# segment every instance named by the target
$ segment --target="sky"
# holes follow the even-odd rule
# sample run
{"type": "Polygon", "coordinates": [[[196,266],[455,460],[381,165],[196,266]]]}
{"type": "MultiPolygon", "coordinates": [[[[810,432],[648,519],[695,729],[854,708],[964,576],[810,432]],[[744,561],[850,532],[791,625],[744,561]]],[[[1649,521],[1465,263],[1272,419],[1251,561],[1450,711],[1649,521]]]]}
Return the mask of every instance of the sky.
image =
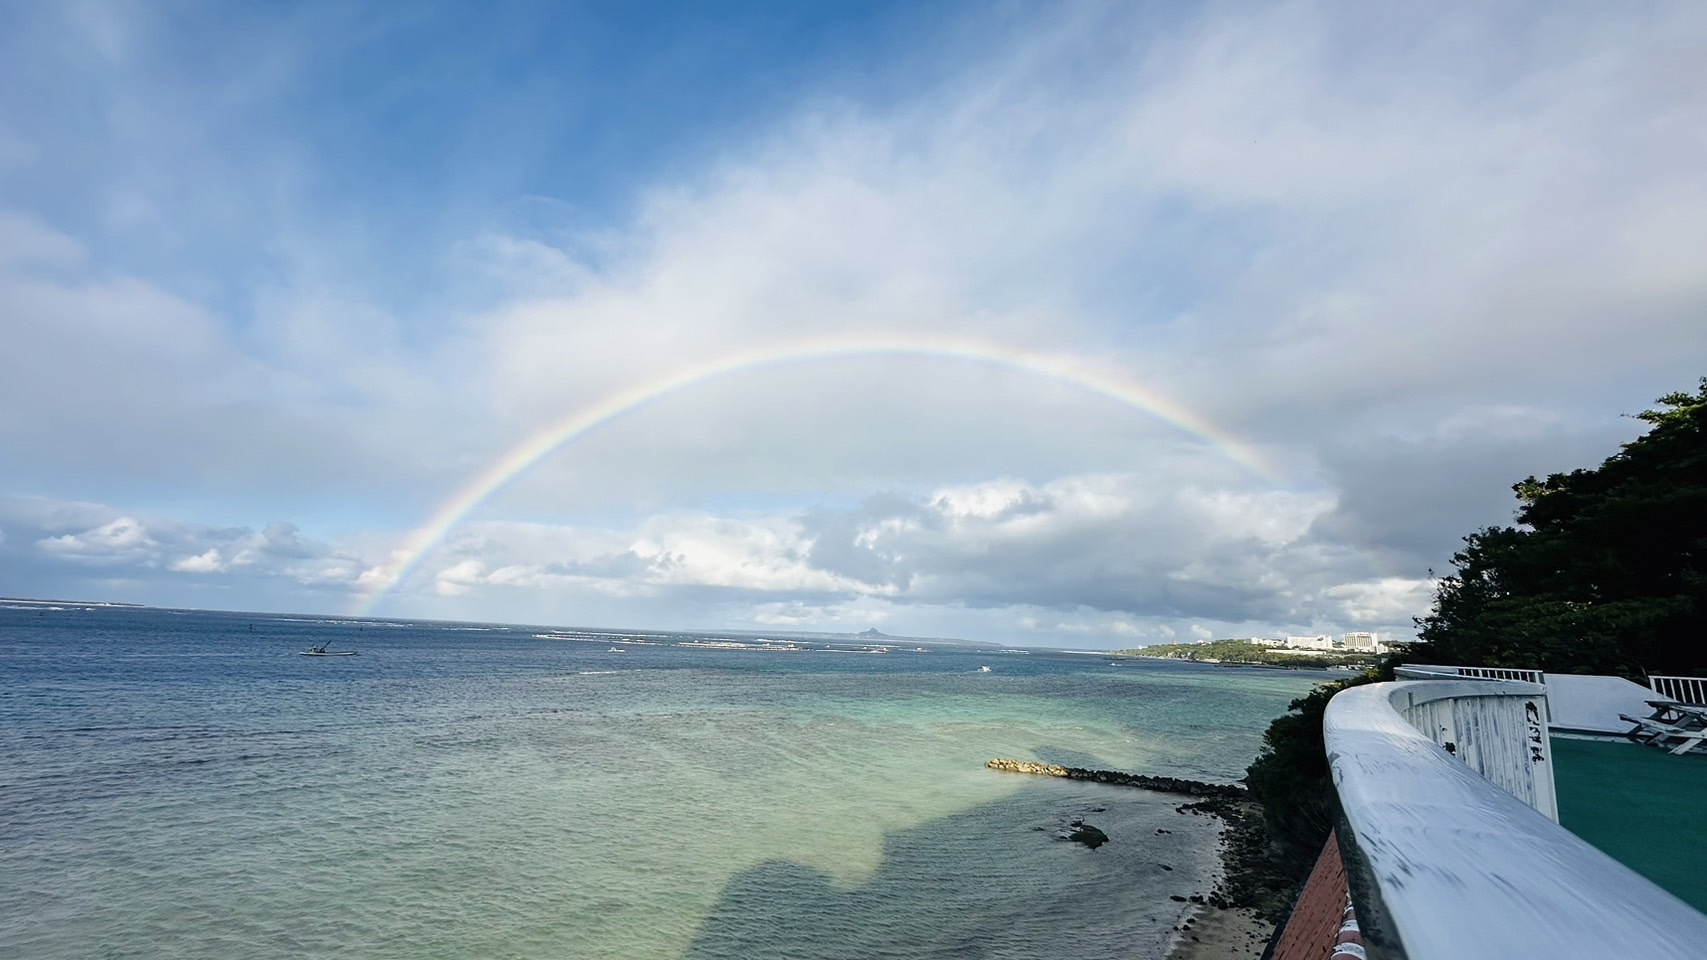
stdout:
{"type": "Polygon", "coordinates": [[[1684,2],[1208,3],[39,3],[0,1],[0,594],[204,608],[630,628],[861,632],[1100,650],[1208,638],[1372,631],[1407,640],[1466,533],[1514,519],[1513,482],[1597,464],[1642,430],[1631,416],[1707,372],[1707,4],[1684,2]]]}

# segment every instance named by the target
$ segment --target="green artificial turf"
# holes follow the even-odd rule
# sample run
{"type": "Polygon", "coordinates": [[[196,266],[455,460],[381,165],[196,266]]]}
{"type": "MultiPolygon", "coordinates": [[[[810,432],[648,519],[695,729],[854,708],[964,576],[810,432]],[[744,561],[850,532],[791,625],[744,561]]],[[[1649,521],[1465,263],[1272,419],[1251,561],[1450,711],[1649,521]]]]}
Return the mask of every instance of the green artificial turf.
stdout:
{"type": "Polygon", "coordinates": [[[1561,824],[1606,853],[1702,911],[1707,912],[1707,755],[1672,756],[1660,749],[1631,743],[1553,738],[1552,743],[1561,824]]]}

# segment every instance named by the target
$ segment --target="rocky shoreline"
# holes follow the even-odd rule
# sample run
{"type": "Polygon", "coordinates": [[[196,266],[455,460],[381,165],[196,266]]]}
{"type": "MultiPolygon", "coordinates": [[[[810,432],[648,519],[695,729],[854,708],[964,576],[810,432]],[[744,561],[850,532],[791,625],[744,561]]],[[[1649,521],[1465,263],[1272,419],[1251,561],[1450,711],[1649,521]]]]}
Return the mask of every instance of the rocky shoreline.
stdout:
{"type": "Polygon", "coordinates": [[[1175,808],[1180,815],[1204,815],[1219,818],[1224,825],[1218,849],[1223,865],[1223,879],[1208,894],[1176,899],[1207,907],[1248,910],[1272,924],[1282,921],[1290,909],[1296,882],[1277,871],[1269,861],[1262,809],[1243,786],[1072,767],[1028,761],[996,758],[985,763],[992,770],[1097,782],[1186,796],[1194,799],[1175,808]]]}
{"type": "Polygon", "coordinates": [[[1180,814],[1216,816],[1224,825],[1218,850],[1225,870],[1223,882],[1207,900],[1208,905],[1223,909],[1247,908],[1271,923],[1281,923],[1290,911],[1297,884],[1296,880],[1277,870],[1270,861],[1261,805],[1248,797],[1237,800],[1215,799],[1183,804],[1175,809],[1180,814]]]}

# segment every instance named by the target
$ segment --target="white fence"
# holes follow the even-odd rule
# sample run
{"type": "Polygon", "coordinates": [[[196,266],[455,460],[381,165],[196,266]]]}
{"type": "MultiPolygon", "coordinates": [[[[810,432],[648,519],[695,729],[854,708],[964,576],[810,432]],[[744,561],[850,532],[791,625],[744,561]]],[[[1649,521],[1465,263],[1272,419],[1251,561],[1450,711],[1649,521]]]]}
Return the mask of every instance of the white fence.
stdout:
{"type": "Polygon", "coordinates": [[[1400,667],[1395,671],[1402,677],[1416,679],[1430,679],[1452,677],[1475,679],[1516,681],[1539,684],[1544,682],[1542,671],[1525,669],[1407,664],[1400,667]]]}
{"type": "Polygon", "coordinates": [[[1707,678],[1663,676],[1649,676],[1649,686],[1657,695],[1691,705],[1707,705],[1707,678]]]}
{"type": "Polygon", "coordinates": [[[1325,744],[1345,820],[1340,839],[1369,957],[1417,960],[1503,960],[1510,957],[1591,958],[1699,956],[1707,938],[1707,917],[1542,815],[1552,810],[1551,748],[1542,724],[1542,688],[1526,683],[1457,679],[1373,684],[1345,689],[1329,703],[1324,720],[1325,744]]]}
{"type": "MultiPolygon", "coordinates": [[[[1457,678],[1514,681],[1545,684],[1544,674],[1538,670],[1447,665],[1407,664],[1396,668],[1396,675],[1403,679],[1415,680],[1457,678]]],[[[1657,696],[1693,705],[1707,705],[1707,677],[1649,676],[1647,685],[1657,696]]]]}
{"type": "MultiPolygon", "coordinates": [[[[1545,684],[1544,673],[1540,670],[1443,665],[1406,664],[1395,669],[1395,675],[1401,680],[1467,679],[1498,681],[1512,681],[1537,684],[1545,684]]],[[[1551,706],[1543,699],[1543,720],[1548,723],[1552,722],[1551,706]]]]}

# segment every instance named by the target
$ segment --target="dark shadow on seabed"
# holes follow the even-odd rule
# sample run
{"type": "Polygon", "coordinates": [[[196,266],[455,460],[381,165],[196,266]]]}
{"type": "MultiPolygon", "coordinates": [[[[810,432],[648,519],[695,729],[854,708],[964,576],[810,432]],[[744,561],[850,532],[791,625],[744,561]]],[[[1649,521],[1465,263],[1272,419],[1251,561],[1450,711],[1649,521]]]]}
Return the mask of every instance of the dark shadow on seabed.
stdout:
{"type": "MultiPolygon", "coordinates": [[[[880,869],[867,882],[838,890],[823,873],[794,863],[773,861],[741,872],[729,882],[685,956],[693,960],[806,960],[810,958],[1045,958],[1160,957],[1184,905],[1169,897],[1209,893],[1218,825],[1207,817],[1176,814],[1181,798],[1142,790],[1066,780],[1036,780],[997,802],[886,837],[880,869]],[[1108,832],[1111,841],[1095,851],[1056,838],[1076,815],[1108,832]]],[[[1047,750],[1039,756],[1075,757],[1074,751],[1047,750]]]]}

